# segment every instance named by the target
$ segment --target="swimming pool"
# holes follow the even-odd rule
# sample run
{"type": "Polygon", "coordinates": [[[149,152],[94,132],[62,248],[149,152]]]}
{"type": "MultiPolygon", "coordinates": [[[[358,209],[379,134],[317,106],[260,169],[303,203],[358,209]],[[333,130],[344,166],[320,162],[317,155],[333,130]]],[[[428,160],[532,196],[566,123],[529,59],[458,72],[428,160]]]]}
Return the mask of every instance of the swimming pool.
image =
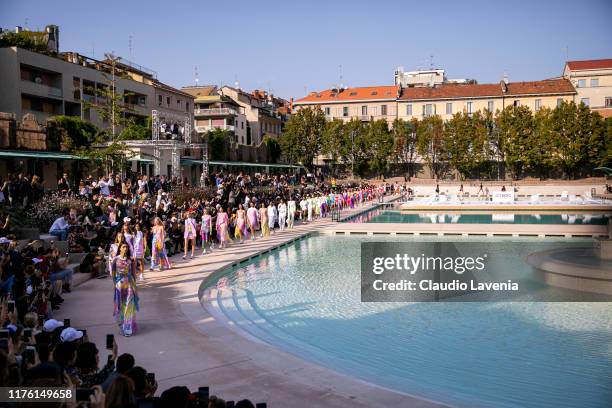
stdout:
{"type": "MultiPolygon", "coordinates": [[[[612,398],[612,311],[608,303],[367,303],[360,303],[360,237],[315,236],[257,258],[227,272],[206,284],[219,289],[212,300],[217,312],[251,335],[288,352],[338,371],[388,388],[461,407],[604,407],[612,398]]],[[[529,279],[530,269],[523,260],[528,253],[568,244],[560,241],[493,239],[481,240],[487,252],[500,258],[506,272],[519,279],[529,279]]],[[[535,294],[540,298],[552,299],[559,293],[557,289],[540,286],[535,294]]],[[[572,240],[572,246],[592,245],[590,240],[572,240]]],[[[430,240],[446,240],[442,236],[430,240]]]]}
{"type": "Polygon", "coordinates": [[[350,218],[347,222],[360,223],[427,223],[470,224],[512,224],[585,225],[607,225],[610,214],[533,214],[501,212],[497,213],[483,213],[473,212],[449,213],[439,212],[417,213],[379,208],[350,218]]]}

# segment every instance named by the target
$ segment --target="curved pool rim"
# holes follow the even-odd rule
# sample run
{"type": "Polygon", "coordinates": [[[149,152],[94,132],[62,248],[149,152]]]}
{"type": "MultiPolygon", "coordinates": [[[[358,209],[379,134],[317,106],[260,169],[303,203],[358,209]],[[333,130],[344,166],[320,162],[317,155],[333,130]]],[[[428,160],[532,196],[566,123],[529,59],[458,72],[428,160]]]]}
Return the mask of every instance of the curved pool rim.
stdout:
{"type": "Polygon", "coordinates": [[[365,384],[369,386],[383,391],[432,404],[440,407],[457,408],[454,405],[419,395],[409,393],[388,387],[353,376],[342,371],[337,370],[312,360],[306,359],[301,355],[287,350],[283,350],[273,344],[258,338],[237,326],[227,317],[218,312],[212,304],[216,300],[211,296],[205,297],[207,292],[210,293],[214,288],[210,286],[211,281],[217,280],[223,275],[230,272],[231,269],[239,265],[262,256],[267,256],[272,253],[303,240],[323,234],[318,231],[311,231],[300,236],[284,242],[271,248],[259,252],[255,255],[246,256],[237,260],[226,266],[220,268],[203,279],[198,289],[198,300],[206,312],[225,327],[245,339],[254,343],[266,346],[278,353],[285,353],[307,364],[310,364],[333,373],[338,376],[346,378],[356,383],[365,384]]]}

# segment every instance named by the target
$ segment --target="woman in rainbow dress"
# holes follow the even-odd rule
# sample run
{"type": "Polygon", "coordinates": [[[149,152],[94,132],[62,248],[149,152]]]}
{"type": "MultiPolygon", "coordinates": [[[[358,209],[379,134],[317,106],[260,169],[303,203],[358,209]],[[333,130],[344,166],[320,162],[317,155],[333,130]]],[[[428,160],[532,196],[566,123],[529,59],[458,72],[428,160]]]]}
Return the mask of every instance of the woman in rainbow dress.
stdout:
{"type": "Polygon", "coordinates": [[[127,337],[131,336],[136,330],[136,324],[135,319],[136,313],[139,309],[136,289],[135,266],[133,259],[129,256],[129,247],[127,243],[122,243],[119,250],[119,256],[115,257],[112,264],[112,276],[115,288],[114,301],[114,316],[115,320],[119,325],[121,334],[127,337]]]}
{"type": "Polygon", "coordinates": [[[171,265],[166,252],[165,241],[166,235],[165,230],[160,218],[156,217],[154,221],[154,225],[151,230],[152,236],[153,236],[152,241],[151,270],[159,269],[160,270],[164,267],[170,270],[171,265]]]}

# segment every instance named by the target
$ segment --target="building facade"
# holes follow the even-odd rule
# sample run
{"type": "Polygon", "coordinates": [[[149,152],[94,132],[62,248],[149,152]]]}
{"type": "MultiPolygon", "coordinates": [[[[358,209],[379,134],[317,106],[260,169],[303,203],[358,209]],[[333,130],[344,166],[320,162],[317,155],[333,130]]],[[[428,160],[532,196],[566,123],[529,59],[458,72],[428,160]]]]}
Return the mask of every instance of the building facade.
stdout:
{"type": "Polygon", "coordinates": [[[401,86],[375,86],[371,87],[341,88],[325,90],[320,92],[312,92],[307,96],[296,101],[293,104],[294,111],[311,106],[318,106],[323,110],[326,117],[329,120],[339,119],[344,121],[348,121],[352,119],[358,119],[362,121],[368,121],[384,119],[391,124],[397,116],[397,101],[400,95],[401,86]]]}
{"type": "Polygon", "coordinates": [[[577,92],[577,97],[576,102],[581,102],[598,112],[604,117],[608,117],[612,116],[612,59],[569,61],[564,66],[563,78],[569,80],[575,88],[577,92]]]}

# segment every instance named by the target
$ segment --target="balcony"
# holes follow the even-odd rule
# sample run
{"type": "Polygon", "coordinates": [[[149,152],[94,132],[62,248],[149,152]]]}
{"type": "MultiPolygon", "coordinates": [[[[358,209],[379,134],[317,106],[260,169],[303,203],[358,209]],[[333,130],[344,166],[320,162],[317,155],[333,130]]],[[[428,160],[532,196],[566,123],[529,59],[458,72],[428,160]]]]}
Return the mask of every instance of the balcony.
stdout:
{"type": "Polygon", "coordinates": [[[202,117],[213,116],[235,116],[239,114],[236,110],[229,108],[213,108],[211,109],[195,109],[194,115],[202,117]]]}
{"type": "Polygon", "coordinates": [[[229,131],[234,132],[235,130],[235,126],[231,125],[207,125],[203,126],[196,126],[196,131],[199,133],[205,133],[216,129],[220,129],[229,131]]]}
{"type": "Polygon", "coordinates": [[[55,87],[34,82],[26,80],[21,80],[21,89],[23,93],[25,93],[37,96],[45,97],[62,98],[63,94],[62,89],[55,87]]]}

